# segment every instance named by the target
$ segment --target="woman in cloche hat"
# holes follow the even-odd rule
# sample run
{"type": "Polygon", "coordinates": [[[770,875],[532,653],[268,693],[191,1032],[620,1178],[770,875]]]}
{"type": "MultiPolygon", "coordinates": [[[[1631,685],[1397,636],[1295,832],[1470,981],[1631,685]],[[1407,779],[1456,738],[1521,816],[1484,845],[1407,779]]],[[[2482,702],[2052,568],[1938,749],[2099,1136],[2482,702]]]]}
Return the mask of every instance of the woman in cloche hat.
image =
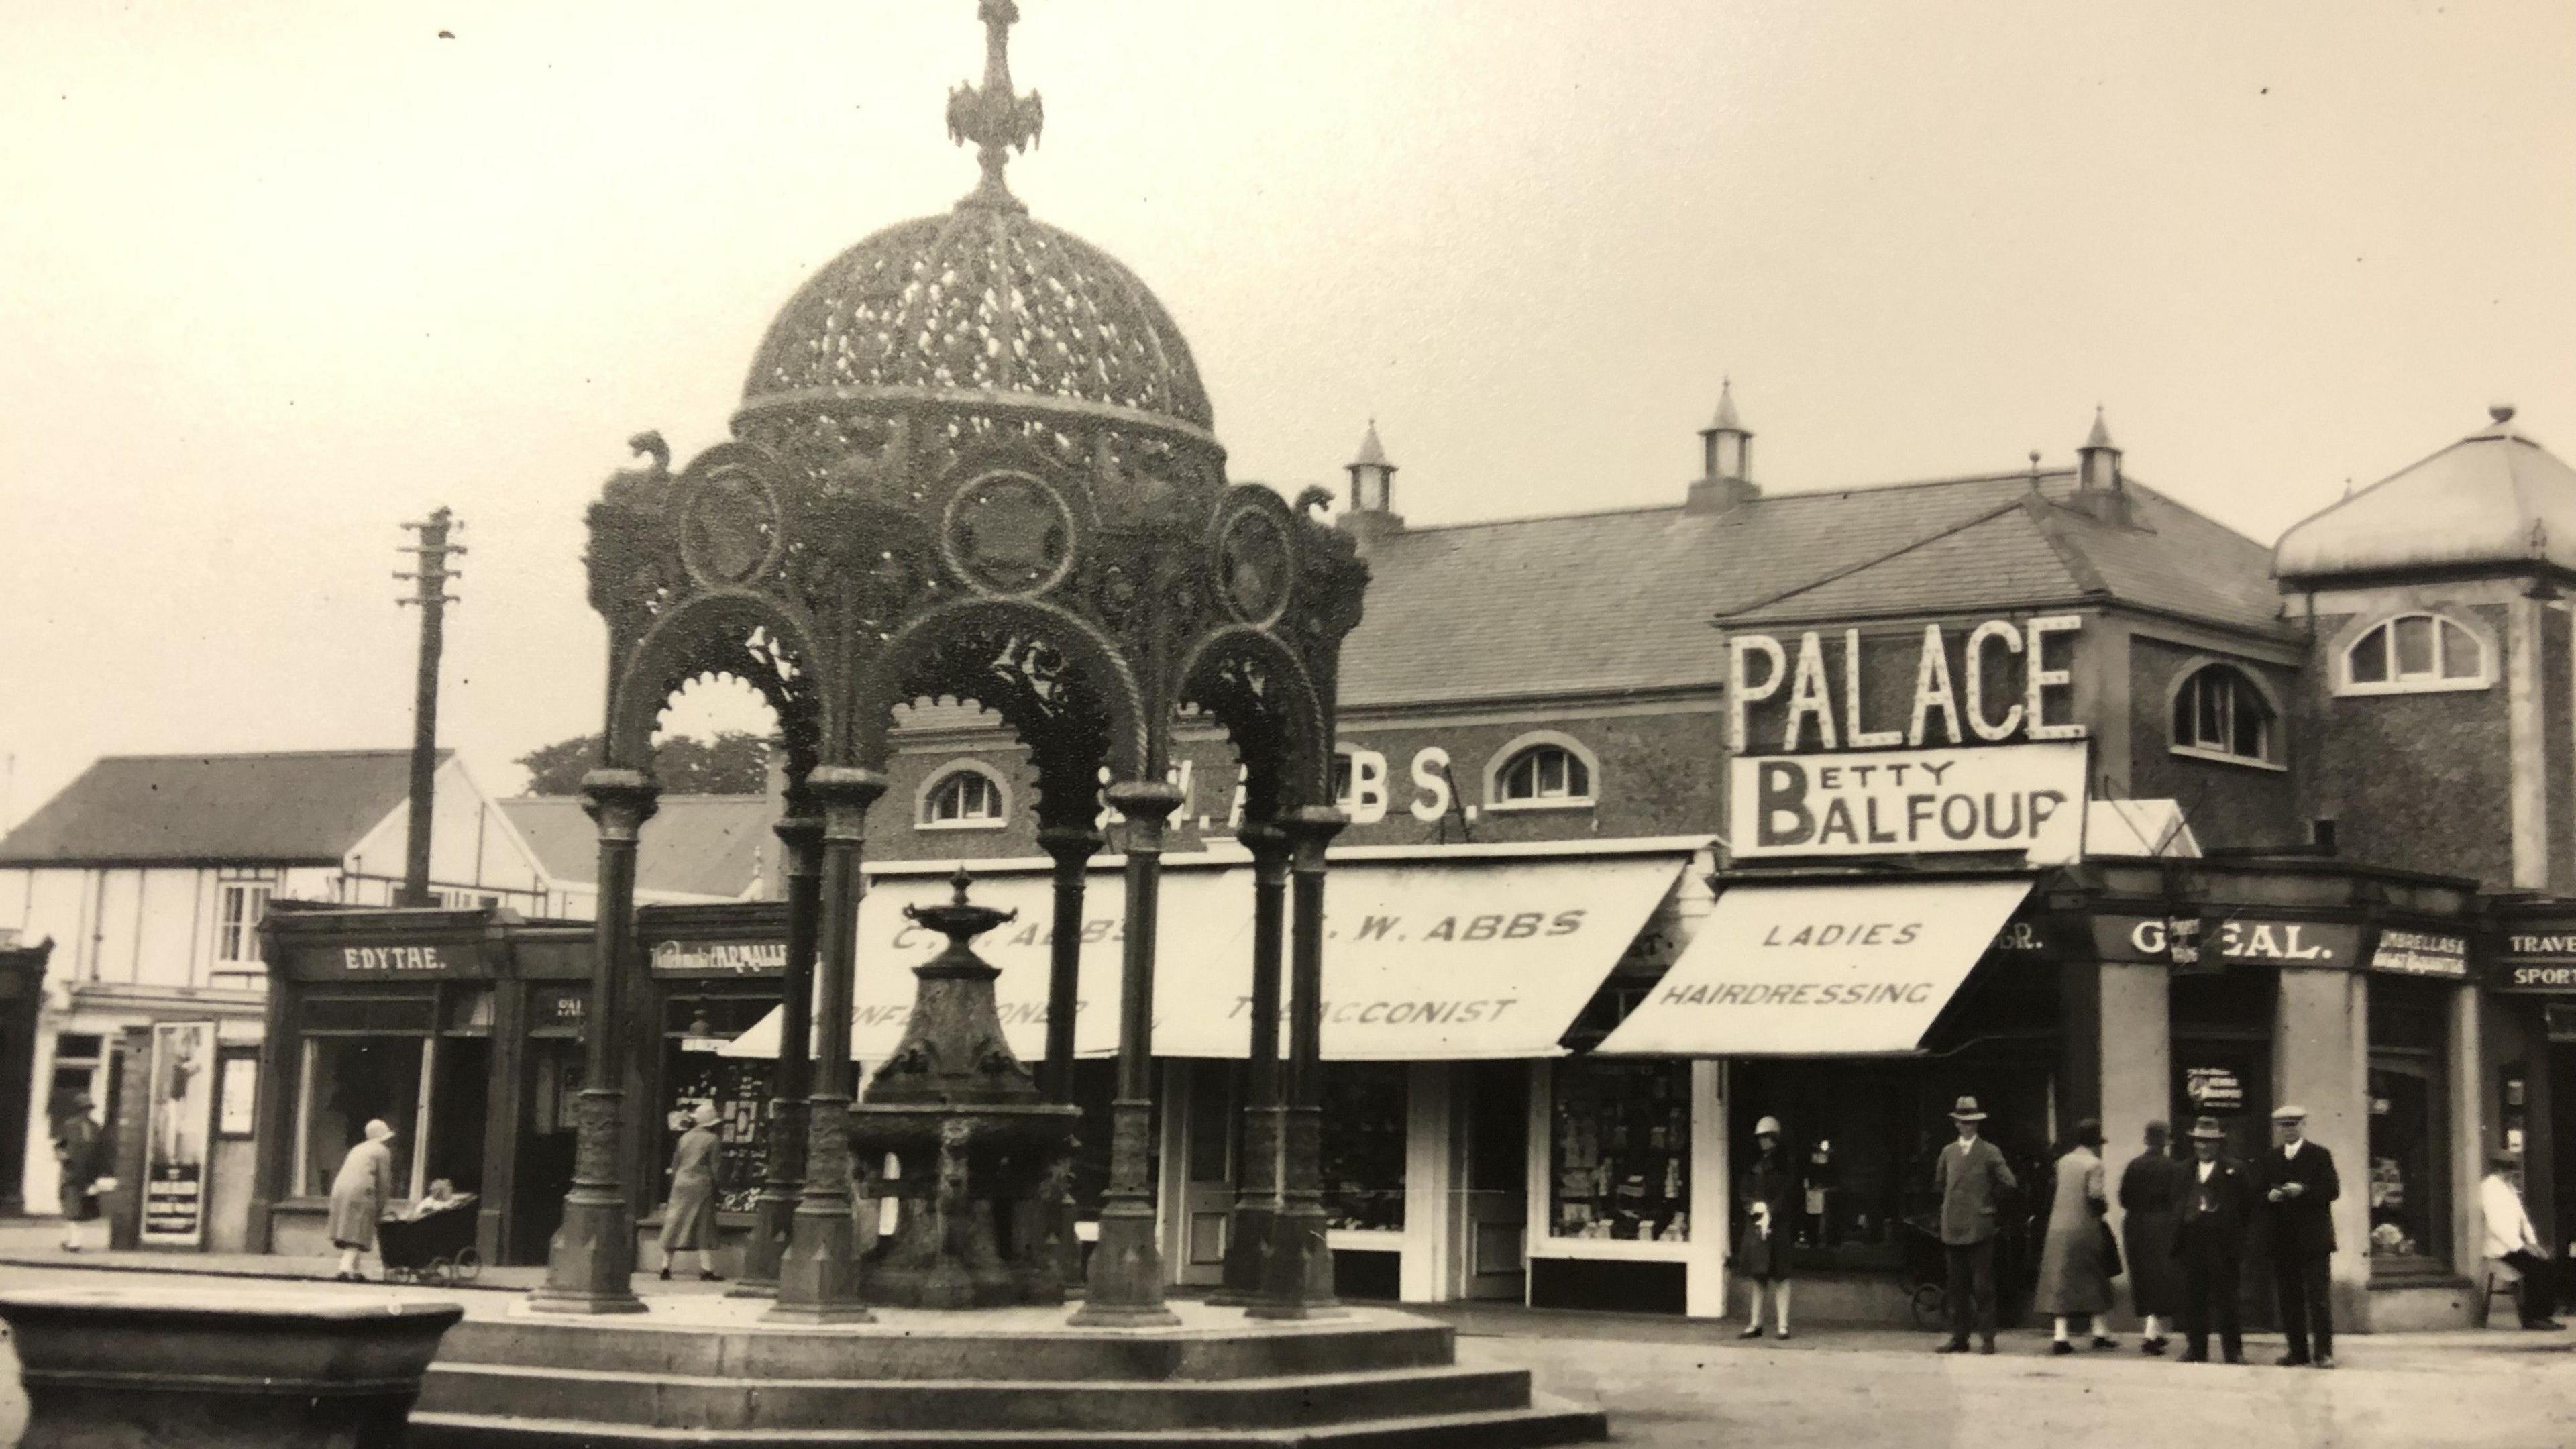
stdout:
{"type": "Polygon", "coordinates": [[[1778,1118],[1765,1115],[1753,1129],[1759,1155],[1740,1181],[1737,1201],[1746,1221],[1732,1260],[1736,1273],[1747,1282],[1749,1301],[1748,1323],[1739,1338],[1759,1338],[1762,1332],[1762,1309],[1767,1284],[1775,1306],[1776,1336],[1784,1340],[1791,1336],[1790,1225],[1796,1188],[1782,1144],[1782,1126],[1778,1118]]]}
{"type": "Polygon", "coordinates": [[[670,1280],[676,1255],[687,1251],[699,1254],[700,1278],[705,1281],[722,1281],[712,1264],[714,1237],[714,1196],[722,1158],[722,1142],[714,1127],[720,1116],[712,1103],[701,1101],[691,1110],[689,1128],[678,1141],[671,1164],[671,1192],[665,1207],[659,1245],[665,1259],[659,1277],[670,1280]]]}

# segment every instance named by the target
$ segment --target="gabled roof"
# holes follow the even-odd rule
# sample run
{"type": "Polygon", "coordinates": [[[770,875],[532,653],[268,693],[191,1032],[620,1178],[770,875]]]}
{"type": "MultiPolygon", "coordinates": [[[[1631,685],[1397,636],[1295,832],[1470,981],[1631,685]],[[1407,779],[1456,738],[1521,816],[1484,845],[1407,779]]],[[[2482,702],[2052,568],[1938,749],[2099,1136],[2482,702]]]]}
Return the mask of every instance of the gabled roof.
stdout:
{"type": "MultiPolygon", "coordinates": [[[[664,795],[640,836],[637,860],[637,890],[727,900],[741,898],[758,880],[762,850],[777,814],[768,796],[697,795],[664,795]]],[[[578,796],[520,796],[499,801],[503,813],[528,841],[549,876],[563,884],[592,885],[597,879],[598,835],[578,796]]]]}
{"type": "Polygon", "coordinates": [[[2284,583],[2419,569],[2551,568],[2576,571],[2576,470],[2512,427],[2512,408],[2498,407],[2491,425],[2302,521],[2283,534],[2275,554],[2276,571],[2284,583]]]}
{"type": "MultiPolygon", "coordinates": [[[[126,864],[335,864],[407,800],[410,754],[405,750],[125,756],[102,757],[0,842],[0,865],[126,864]]],[[[439,751],[442,767],[453,752],[439,751]]]]}
{"type": "Polygon", "coordinates": [[[1715,687],[1724,676],[1723,627],[1783,620],[1942,614],[2088,601],[2123,603],[2245,631],[2276,635],[2282,628],[2267,548],[2130,480],[2128,523],[2107,522],[2061,504],[2076,490],[2072,472],[2014,473],[1830,492],[1770,493],[1718,513],[1691,513],[1678,506],[1413,529],[1374,537],[1366,554],[1372,573],[1363,620],[1343,646],[1340,700],[1345,708],[1715,687]]]}

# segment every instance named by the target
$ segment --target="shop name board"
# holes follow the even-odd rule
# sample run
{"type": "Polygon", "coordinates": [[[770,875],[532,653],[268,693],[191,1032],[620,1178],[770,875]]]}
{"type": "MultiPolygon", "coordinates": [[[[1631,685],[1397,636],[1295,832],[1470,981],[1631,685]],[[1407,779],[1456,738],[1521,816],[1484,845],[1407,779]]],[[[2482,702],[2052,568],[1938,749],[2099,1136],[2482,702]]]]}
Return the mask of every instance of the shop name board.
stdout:
{"type": "Polygon", "coordinates": [[[1823,635],[1812,630],[1799,636],[1793,665],[1789,648],[1773,635],[1741,634],[1728,638],[1730,741],[1738,755],[1750,751],[1754,707],[1785,694],[1778,750],[1868,751],[1898,747],[2082,739],[2086,729],[2077,723],[2048,724],[2051,702],[2072,688],[2072,670],[2045,667],[2047,639],[2081,630],[2081,616],[2059,615],[2024,620],[1988,619],[1967,629],[1955,684],[1950,639],[1940,623],[1926,624],[1911,661],[1912,690],[1902,729],[1894,727],[1894,713],[1873,729],[1864,708],[1871,697],[1861,630],[1844,630],[1838,650],[1829,651],[1823,635]],[[2018,698],[1997,712],[1992,681],[2005,679],[2017,660],[2021,677],[2018,698]],[[1839,671],[1828,664],[1829,652],[1840,654],[1839,671]]]}
{"type": "Polygon", "coordinates": [[[650,968],[655,975],[749,975],[782,974],[786,966],[784,941],[744,942],[665,941],[654,944],[650,957],[650,968]]]}
{"type": "Polygon", "coordinates": [[[2383,929],[2368,962],[2371,970],[2404,974],[2464,979],[2468,973],[2467,942],[2464,936],[2389,929],[2383,929]]]}
{"type": "Polygon", "coordinates": [[[1730,847],[1737,858],[2021,851],[2037,862],[2071,861],[2080,855],[2086,788],[2086,750],[2081,742],[2012,745],[1988,749],[1905,750],[1869,755],[1738,756],[1730,761],[1730,847]]]}
{"type": "Polygon", "coordinates": [[[2171,919],[2152,917],[2098,916],[2093,919],[2097,949],[2102,959],[2193,964],[2209,959],[2231,964],[2351,965],[2358,954],[2360,927],[2354,924],[2232,918],[2206,923],[2194,918],[2171,919]]]}
{"type": "MultiPolygon", "coordinates": [[[[1318,1018],[1325,1023],[1348,1025],[1462,1025],[1500,1021],[1519,1001],[1518,997],[1456,999],[1320,1001],[1318,1018]]],[[[1253,1001],[1248,995],[1238,995],[1230,1019],[1249,1020],[1253,1001]]]]}
{"type": "Polygon", "coordinates": [[[456,966],[436,944],[375,947],[352,946],[340,948],[339,957],[342,968],[348,975],[436,975],[455,974],[456,966]]]}
{"type": "Polygon", "coordinates": [[[2504,939],[2505,951],[2489,979],[2490,988],[2506,991],[2541,993],[2576,992],[2576,935],[2560,932],[2508,932],[2504,939]]]}

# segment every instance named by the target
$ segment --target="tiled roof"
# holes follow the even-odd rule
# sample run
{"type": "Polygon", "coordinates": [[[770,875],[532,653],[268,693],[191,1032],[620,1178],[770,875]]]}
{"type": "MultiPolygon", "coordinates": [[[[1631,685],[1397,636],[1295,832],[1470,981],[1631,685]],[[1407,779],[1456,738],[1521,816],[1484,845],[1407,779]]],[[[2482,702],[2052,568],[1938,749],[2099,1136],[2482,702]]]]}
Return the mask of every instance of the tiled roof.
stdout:
{"type": "MultiPolygon", "coordinates": [[[[755,883],[776,812],[767,796],[665,795],[642,830],[637,853],[637,889],[723,899],[739,898],[755,883]]],[[[594,884],[597,876],[598,835],[578,796],[519,796],[498,802],[556,882],[577,885],[594,884]]]]}
{"type": "Polygon", "coordinates": [[[95,863],[337,863],[366,835],[406,802],[410,755],[406,750],[102,757],[0,842],[0,863],[19,865],[95,863]]]}
{"type": "Polygon", "coordinates": [[[1765,495],[1724,513],[1694,514],[1670,507],[1414,529],[1378,537],[1367,552],[1372,575],[1363,621],[1343,648],[1341,704],[1353,708],[1567,694],[1706,688],[1722,680],[1725,662],[1718,628],[1775,619],[1945,613],[2101,598],[2245,630],[2278,632],[2280,611],[2266,548],[2130,480],[2131,525],[2110,524],[2060,504],[2075,490],[2071,471],[2025,472],[1853,490],[1765,495]]]}

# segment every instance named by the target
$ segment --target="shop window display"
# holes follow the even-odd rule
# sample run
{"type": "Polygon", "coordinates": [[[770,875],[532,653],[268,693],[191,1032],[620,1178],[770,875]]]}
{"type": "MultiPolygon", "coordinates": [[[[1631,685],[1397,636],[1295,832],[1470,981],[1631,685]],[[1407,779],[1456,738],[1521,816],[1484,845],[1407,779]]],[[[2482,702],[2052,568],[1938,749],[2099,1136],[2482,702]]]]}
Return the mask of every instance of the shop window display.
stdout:
{"type": "Polygon", "coordinates": [[[1400,1231],[1405,1225],[1407,1070],[1401,1063],[1330,1062],[1322,1064],[1322,1177],[1328,1226],[1333,1229],[1400,1231]]]}
{"type": "MultiPolygon", "coordinates": [[[[718,1114],[716,1129],[724,1147],[715,1196],[719,1212],[749,1212],[765,1171],[770,1121],[768,1110],[773,1063],[767,1059],[723,1057],[715,1049],[758,1022],[777,1004],[774,996],[720,997],[682,997],[669,1002],[661,1143],[656,1171],[666,1178],[670,1156],[687,1124],[687,1114],[700,1101],[712,1103],[718,1114]]],[[[662,1181],[659,1190],[667,1195],[668,1182],[662,1181]]]]}
{"type": "Polygon", "coordinates": [[[1689,1239],[1690,1145],[1689,1062],[1576,1060],[1557,1064],[1552,1119],[1550,1234],[1554,1237],[1679,1242],[1689,1239]]]}
{"type": "Polygon", "coordinates": [[[2449,1157],[2445,1130],[2447,1107],[2441,1087],[2447,1068],[2443,1014],[2445,987],[2375,978],[2371,983],[2366,1190],[2370,1217],[2368,1250],[2374,1272],[2434,1271],[2448,1262],[2449,1157]]]}
{"type": "Polygon", "coordinates": [[[397,1194],[406,1193],[411,1179],[411,1159],[419,1141],[418,1111],[426,1034],[413,1036],[309,1036],[305,1042],[303,1124],[297,1184],[303,1196],[328,1197],[334,1178],[350,1148],[363,1139],[366,1122],[380,1118],[392,1128],[393,1179],[397,1194]]]}

